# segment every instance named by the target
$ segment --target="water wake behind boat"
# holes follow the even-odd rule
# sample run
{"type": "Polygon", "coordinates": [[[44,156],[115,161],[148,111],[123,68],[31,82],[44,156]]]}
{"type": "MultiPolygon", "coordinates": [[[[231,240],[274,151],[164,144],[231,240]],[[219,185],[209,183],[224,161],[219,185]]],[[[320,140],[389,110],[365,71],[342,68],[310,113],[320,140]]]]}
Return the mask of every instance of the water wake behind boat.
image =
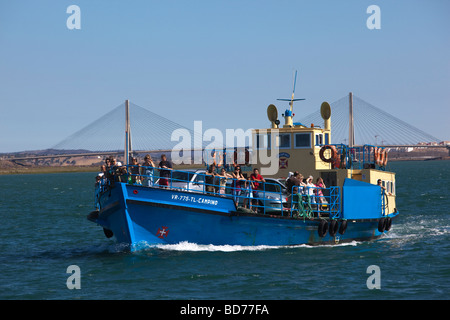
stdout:
{"type": "Polygon", "coordinates": [[[293,248],[316,248],[348,246],[356,246],[361,242],[355,241],[339,244],[330,245],[314,246],[303,244],[291,246],[270,246],[266,245],[254,246],[228,245],[211,245],[213,244],[206,245],[198,244],[185,241],[175,244],[162,244],[154,245],[143,242],[137,244],[138,250],[144,250],[159,249],[169,251],[199,252],[228,252],[251,251],[260,251],[280,249],[293,248]]]}

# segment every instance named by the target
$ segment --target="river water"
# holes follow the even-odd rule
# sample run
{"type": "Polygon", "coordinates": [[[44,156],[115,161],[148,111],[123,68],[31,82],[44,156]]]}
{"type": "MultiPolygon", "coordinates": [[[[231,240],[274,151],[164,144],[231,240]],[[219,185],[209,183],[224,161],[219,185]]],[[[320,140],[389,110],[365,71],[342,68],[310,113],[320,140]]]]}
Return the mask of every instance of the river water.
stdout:
{"type": "Polygon", "coordinates": [[[151,299],[248,300],[359,299],[447,299],[450,291],[450,259],[449,212],[450,161],[390,162],[390,170],[397,172],[397,207],[401,214],[395,219],[390,233],[379,240],[320,247],[299,246],[293,247],[265,247],[209,246],[186,243],[149,248],[132,253],[105,236],[100,228],[86,219],[86,215],[93,210],[95,173],[79,173],[12,175],[0,176],[0,242],[1,246],[0,265],[0,299],[151,299]],[[67,283],[72,273],[66,269],[74,264],[80,271],[80,289],[69,289],[67,283]],[[369,289],[370,266],[379,267],[379,289],[369,289]]]}

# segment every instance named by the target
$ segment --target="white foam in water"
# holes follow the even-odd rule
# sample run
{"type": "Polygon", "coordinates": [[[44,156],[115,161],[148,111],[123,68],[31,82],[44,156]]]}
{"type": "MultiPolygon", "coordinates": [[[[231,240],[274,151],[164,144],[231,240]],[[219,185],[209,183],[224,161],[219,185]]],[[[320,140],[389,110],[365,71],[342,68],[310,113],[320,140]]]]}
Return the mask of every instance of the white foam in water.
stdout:
{"type": "Polygon", "coordinates": [[[156,245],[157,248],[165,250],[182,251],[212,251],[210,252],[217,251],[226,252],[247,251],[258,251],[263,250],[280,248],[280,246],[268,246],[264,245],[258,246],[252,246],[230,245],[202,245],[185,241],[176,244],[172,244],[156,245]]]}
{"type": "Polygon", "coordinates": [[[203,245],[184,241],[176,244],[168,244],[150,245],[146,243],[139,243],[138,249],[146,249],[157,248],[162,250],[177,251],[185,251],[198,252],[202,251],[217,252],[227,252],[250,251],[259,251],[275,249],[286,248],[321,248],[328,247],[353,246],[357,246],[361,242],[353,241],[340,244],[330,244],[315,246],[305,244],[289,246],[273,246],[265,245],[253,246],[231,245],[203,245]]]}

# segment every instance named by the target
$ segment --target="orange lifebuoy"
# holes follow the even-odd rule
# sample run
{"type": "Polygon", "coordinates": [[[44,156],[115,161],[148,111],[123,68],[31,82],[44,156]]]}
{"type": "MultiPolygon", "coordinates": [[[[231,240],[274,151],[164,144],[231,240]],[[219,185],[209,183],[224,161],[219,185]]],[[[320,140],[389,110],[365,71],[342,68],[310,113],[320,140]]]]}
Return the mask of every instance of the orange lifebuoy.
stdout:
{"type": "Polygon", "coordinates": [[[379,159],[380,165],[381,166],[385,167],[387,163],[387,150],[385,149],[384,148],[381,152],[379,159]]]}
{"type": "Polygon", "coordinates": [[[383,166],[384,164],[385,157],[386,155],[385,150],[381,150],[380,153],[379,162],[380,164],[378,165],[383,166]]]}
{"type": "Polygon", "coordinates": [[[374,158],[375,164],[379,166],[381,165],[380,162],[380,149],[377,147],[375,147],[374,150],[374,158]]]}

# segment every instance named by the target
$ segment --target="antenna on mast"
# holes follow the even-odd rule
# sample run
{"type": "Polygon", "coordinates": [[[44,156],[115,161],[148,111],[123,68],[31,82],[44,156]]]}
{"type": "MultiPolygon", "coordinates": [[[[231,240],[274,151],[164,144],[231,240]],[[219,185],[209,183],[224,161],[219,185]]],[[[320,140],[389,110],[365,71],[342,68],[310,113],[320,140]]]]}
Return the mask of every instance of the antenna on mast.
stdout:
{"type": "Polygon", "coordinates": [[[288,110],[287,108],[285,112],[283,115],[285,118],[285,122],[287,123],[283,126],[287,127],[291,127],[293,126],[292,122],[293,112],[293,103],[294,101],[298,101],[305,100],[304,98],[298,99],[294,99],[295,90],[297,74],[297,70],[295,70],[293,77],[293,89],[291,99],[278,99],[276,100],[283,101],[289,101],[289,105],[290,107],[288,110]]]}

